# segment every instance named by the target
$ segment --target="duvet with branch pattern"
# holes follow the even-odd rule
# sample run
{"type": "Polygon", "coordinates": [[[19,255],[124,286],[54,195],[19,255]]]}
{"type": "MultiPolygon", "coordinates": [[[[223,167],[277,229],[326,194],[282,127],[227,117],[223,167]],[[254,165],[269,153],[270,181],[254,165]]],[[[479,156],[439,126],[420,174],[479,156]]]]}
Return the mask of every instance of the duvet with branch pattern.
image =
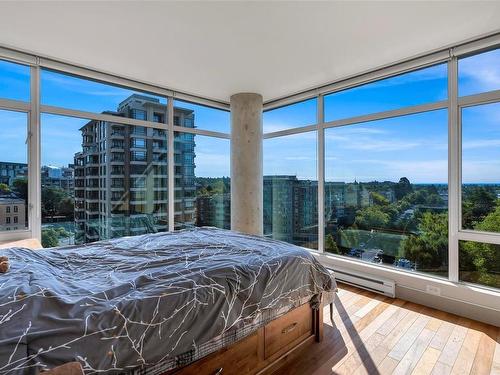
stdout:
{"type": "Polygon", "coordinates": [[[178,355],[223,333],[242,320],[250,318],[265,309],[279,308],[299,299],[335,289],[335,282],[326,269],[307,251],[286,243],[213,228],[200,228],[172,233],[159,233],[37,251],[19,248],[6,249],[1,254],[9,256],[11,268],[6,274],[0,274],[0,374],[36,373],[40,370],[76,360],[80,361],[86,373],[119,373],[141,366],[148,366],[178,355]]]}

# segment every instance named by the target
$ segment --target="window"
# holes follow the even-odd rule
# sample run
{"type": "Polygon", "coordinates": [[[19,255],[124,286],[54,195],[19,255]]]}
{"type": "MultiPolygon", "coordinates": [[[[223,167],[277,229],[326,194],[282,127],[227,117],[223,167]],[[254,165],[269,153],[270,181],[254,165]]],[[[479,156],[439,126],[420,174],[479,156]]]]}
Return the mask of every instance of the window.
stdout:
{"type": "MultiPolygon", "coordinates": [[[[495,102],[478,102],[475,106],[460,107],[461,132],[462,137],[461,142],[461,225],[462,229],[468,231],[469,237],[467,241],[459,241],[459,280],[489,287],[500,288],[500,246],[496,244],[486,243],[492,240],[484,232],[496,234],[500,233],[500,171],[498,167],[500,139],[500,95],[495,102]]],[[[500,48],[459,60],[459,96],[471,95],[500,89],[499,80],[495,78],[500,74],[500,48]]]]}
{"type": "Polygon", "coordinates": [[[311,125],[317,123],[317,99],[313,98],[308,100],[263,112],[263,129],[265,133],[278,131],[296,127],[311,125]]]}
{"type": "Polygon", "coordinates": [[[45,69],[41,70],[41,102],[42,104],[98,113],[105,113],[113,115],[144,120],[148,118],[153,118],[153,111],[160,113],[166,113],[167,107],[166,99],[152,94],[135,91],[116,86],[45,69]]]}
{"type": "Polygon", "coordinates": [[[288,136],[268,139],[264,140],[264,235],[270,237],[317,250],[318,226],[317,196],[318,192],[316,157],[317,143],[317,131],[288,136]]]}
{"type": "Polygon", "coordinates": [[[325,251],[379,264],[446,277],[448,273],[448,193],[447,150],[448,138],[447,110],[429,112],[328,129],[325,132],[325,251]]]}
{"type": "Polygon", "coordinates": [[[500,206],[498,202],[500,195],[500,168],[498,164],[500,157],[500,102],[478,106],[463,108],[461,113],[462,123],[462,228],[488,232],[500,232],[500,206]]]}
{"type": "Polygon", "coordinates": [[[144,151],[134,151],[132,152],[131,153],[131,161],[146,161],[147,159],[147,153],[144,151]]]}
{"type": "Polygon", "coordinates": [[[409,106],[424,104],[447,99],[447,68],[445,63],[435,66],[407,73],[370,83],[350,89],[326,95],[324,99],[325,117],[325,122],[378,112],[397,109],[409,106]]]}
{"type": "Polygon", "coordinates": [[[131,109],[131,117],[135,119],[147,121],[147,115],[145,110],[133,109],[131,109]]]}
{"type": "Polygon", "coordinates": [[[141,138],[132,138],[131,141],[131,147],[136,148],[144,148],[146,147],[146,143],[145,139],[141,138]]]}
{"type": "Polygon", "coordinates": [[[11,218],[10,217],[6,217],[6,224],[10,224],[11,222],[11,218]]]}
{"type": "MultiPolygon", "coordinates": [[[[0,231],[7,230],[11,230],[11,228],[7,228],[2,225],[4,213],[11,213],[11,208],[14,212],[19,213],[18,219],[24,229],[28,229],[28,150],[26,142],[28,130],[28,121],[27,114],[19,112],[0,110],[0,231]]],[[[0,75],[0,82],[4,78],[0,75]]]]}
{"type": "Polygon", "coordinates": [[[27,66],[14,63],[2,60],[0,60],[0,98],[4,98],[29,102],[30,100],[30,68],[27,66]]]}
{"type": "Polygon", "coordinates": [[[458,82],[459,96],[470,95],[500,89],[500,49],[497,49],[460,59],[458,65],[458,82]]]}
{"type": "Polygon", "coordinates": [[[176,132],[174,145],[176,158],[175,167],[175,228],[178,229],[196,226],[209,226],[230,229],[230,174],[229,165],[230,145],[229,140],[184,133],[176,132]]]}
{"type": "Polygon", "coordinates": [[[165,123],[165,117],[163,113],[159,113],[155,112],[153,114],[153,122],[161,123],[165,123]]]}
{"type": "Polygon", "coordinates": [[[18,223],[18,218],[16,215],[13,219],[14,223],[18,223]]]}
{"type": "Polygon", "coordinates": [[[200,105],[178,100],[174,100],[175,111],[174,118],[174,125],[191,128],[198,128],[215,131],[228,133],[230,130],[230,112],[205,106],[200,105]]]}
{"type": "Polygon", "coordinates": [[[473,283],[491,287],[500,288],[500,245],[482,243],[470,241],[460,241],[459,246],[459,276],[461,281],[473,283]]]}
{"type": "MultiPolygon", "coordinates": [[[[167,160],[166,156],[154,165],[146,163],[138,165],[129,164],[125,159],[124,153],[111,152],[112,142],[102,142],[112,137],[111,128],[117,126],[114,123],[43,114],[41,123],[42,187],[42,245],[46,247],[67,244],[92,242],[122,235],[135,235],[168,230],[168,207],[163,198],[160,205],[153,191],[146,189],[145,181],[152,181],[158,178],[167,179],[157,174],[157,167],[167,167],[167,160]],[[110,162],[99,157],[109,152],[112,156],[110,162]],[[93,147],[99,143],[105,145],[102,149],[93,147]],[[138,201],[142,204],[132,204],[138,201]],[[111,172],[108,176],[106,170],[111,172]]],[[[149,151],[135,151],[130,153],[133,160],[147,161],[149,151]]],[[[129,144],[131,140],[128,126],[124,126],[124,143],[129,144]]],[[[145,143],[154,136],[152,132],[144,137],[145,143]]],[[[167,185],[154,191],[167,191],[167,185]]]]}

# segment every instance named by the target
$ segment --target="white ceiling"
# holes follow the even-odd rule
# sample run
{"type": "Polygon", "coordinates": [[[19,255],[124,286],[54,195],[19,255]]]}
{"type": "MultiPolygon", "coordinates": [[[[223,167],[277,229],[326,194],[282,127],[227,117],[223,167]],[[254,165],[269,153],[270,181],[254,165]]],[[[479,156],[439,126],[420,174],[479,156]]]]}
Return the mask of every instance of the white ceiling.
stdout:
{"type": "Polygon", "coordinates": [[[152,1],[31,2],[0,2],[0,43],[163,86],[220,100],[228,100],[230,95],[239,92],[258,92],[267,100],[293,93],[420,53],[500,29],[500,1],[392,2],[173,2],[152,1]]]}

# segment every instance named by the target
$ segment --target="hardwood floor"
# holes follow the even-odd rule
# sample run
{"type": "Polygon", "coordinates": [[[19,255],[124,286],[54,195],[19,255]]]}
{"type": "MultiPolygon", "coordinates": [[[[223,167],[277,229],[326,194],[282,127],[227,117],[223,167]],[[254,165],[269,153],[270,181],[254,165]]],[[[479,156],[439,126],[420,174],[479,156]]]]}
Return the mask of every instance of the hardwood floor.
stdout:
{"type": "Polygon", "coordinates": [[[368,374],[429,374],[436,375],[459,374],[493,374],[500,375],[500,328],[492,326],[444,312],[398,299],[393,299],[346,285],[340,284],[338,297],[334,305],[334,327],[330,321],[329,306],[325,307],[324,314],[325,327],[323,342],[309,344],[297,353],[292,353],[286,360],[284,366],[274,373],[279,375],[328,374],[347,374],[351,375],[368,374]]]}

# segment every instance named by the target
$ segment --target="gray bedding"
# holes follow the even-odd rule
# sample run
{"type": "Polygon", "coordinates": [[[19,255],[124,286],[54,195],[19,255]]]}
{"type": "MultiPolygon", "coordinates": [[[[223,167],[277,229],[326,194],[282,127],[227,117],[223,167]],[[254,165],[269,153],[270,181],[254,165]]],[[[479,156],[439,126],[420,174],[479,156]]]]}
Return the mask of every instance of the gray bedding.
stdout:
{"type": "Polygon", "coordinates": [[[0,374],[35,373],[40,369],[75,360],[81,361],[86,373],[120,373],[139,367],[147,367],[177,356],[205,343],[258,314],[269,309],[278,309],[298,301],[314,297],[324,291],[334,291],[335,282],[326,269],[308,252],[290,244],[213,228],[199,228],[194,230],[129,237],[83,245],[36,251],[19,248],[8,249],[2,252],[10,258],[11,271],[0,275],[0,374]]]}

